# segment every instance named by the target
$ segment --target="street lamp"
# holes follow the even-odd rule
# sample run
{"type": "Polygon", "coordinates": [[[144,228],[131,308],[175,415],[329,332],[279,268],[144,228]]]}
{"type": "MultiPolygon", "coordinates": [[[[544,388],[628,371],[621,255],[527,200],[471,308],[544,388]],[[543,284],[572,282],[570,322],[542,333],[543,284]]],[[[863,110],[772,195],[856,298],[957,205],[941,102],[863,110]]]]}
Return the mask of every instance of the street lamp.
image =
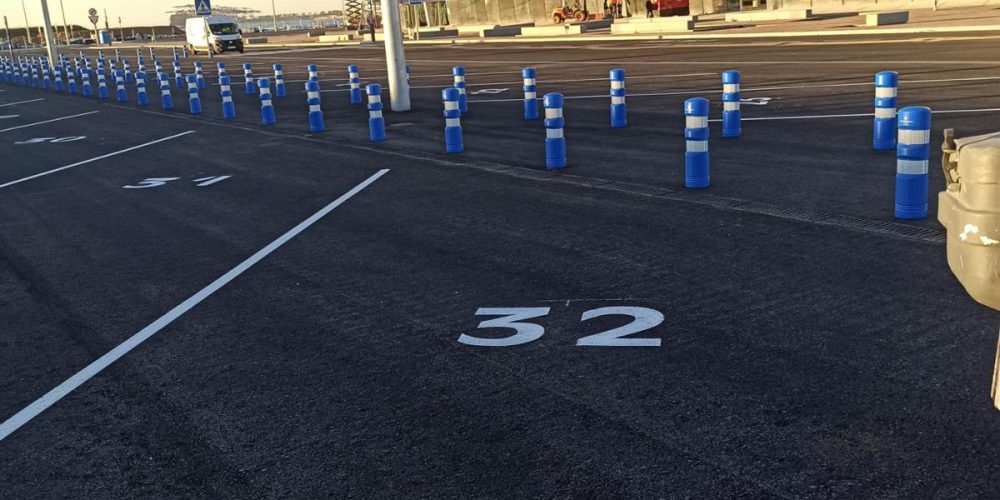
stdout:
{"type": "Polygon", "coordinates": [[[30,25],[29,23],[25,5],[23,0],[21,0],[22,6],[25,22],[25,48],[28,48],[28,46],[31,42],[30,25]]]}
{"type": "Polygon", "coordinates": [[[67,45],[70,45],[70,36],[65,16],[65,10],[63,6],[63,0],[60,0],[60,6],[64,29],[65,40],[67,45]]]}
{"type": "Polygon", "coordinates": [[[274,0],[271,0],[272,6],[272,21],[273,29],[276,33],[277,31],[276,16],[275,4],[274,0]]]}

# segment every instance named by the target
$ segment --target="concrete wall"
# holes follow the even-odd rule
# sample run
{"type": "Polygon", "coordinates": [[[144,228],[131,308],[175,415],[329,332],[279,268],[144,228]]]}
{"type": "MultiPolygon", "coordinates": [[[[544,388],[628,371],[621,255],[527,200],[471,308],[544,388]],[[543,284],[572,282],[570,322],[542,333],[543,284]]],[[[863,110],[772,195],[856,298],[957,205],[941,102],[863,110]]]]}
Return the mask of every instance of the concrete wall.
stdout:
{"type": "MultiPolygon", "coordinates": [[[[484,25],[489,24],[504,25],[525,23],[552,24],[552,11],[563,4],[561,0],[446,0],[450,23],[454,25],[484,25]]],[[[572,6],[577,2],[581,9],[585,7],[589,12],[594,14],[603,12],[604,0],[586,0],[586,6],[583,0],[566,0],[567,5],[572,6]]],[[[645,0],[625,0],[631,9],[641,15],[645,15],[645,0]]]]}
{"type": "MultiPolygon", "coordinates": [[[[889,0],[761,0],[762,8],[773,9],[811,9],[816,14],[848,12],[904,10],[932,8],[936,6],[940,9],[963,7],[986,6],[1000,6],[1000,0],[935,0],[889,0]]],[[[731,0],[691,0],[691,14],[695,15],[739,11],[739,2],[731,0]]]]}

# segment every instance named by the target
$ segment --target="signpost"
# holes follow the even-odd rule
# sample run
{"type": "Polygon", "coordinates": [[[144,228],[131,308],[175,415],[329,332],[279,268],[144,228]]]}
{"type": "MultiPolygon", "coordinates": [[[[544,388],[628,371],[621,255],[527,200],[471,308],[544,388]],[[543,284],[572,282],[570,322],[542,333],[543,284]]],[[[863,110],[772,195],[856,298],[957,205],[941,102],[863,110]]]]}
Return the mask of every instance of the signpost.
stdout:
{"type": "Polygon", "coordinates": [[[8,51],[12,62],[15,61],[14,57],[13,48],[13,44],[12,40],[10,36],[8,21],[6,16],[3,16],[4,21],[4,25],[8,47],[8,51]]]}
{"type": "Polygon", "coordinates": [[[96,42],[100,43],[100,38],[98,30],[97,24],[99,20],[99,16],[97,14],[97,10],[94,8],[90,8],[88,12],[89,16],[88,19],[92,24],[94,28],[94,37],[96,42]]]}
{"type": "Polygon", "coordinates": [[[195,0],[195,8],[197,16],[210,16],[212,12],[211,5],[211,0],[195,0]]]}

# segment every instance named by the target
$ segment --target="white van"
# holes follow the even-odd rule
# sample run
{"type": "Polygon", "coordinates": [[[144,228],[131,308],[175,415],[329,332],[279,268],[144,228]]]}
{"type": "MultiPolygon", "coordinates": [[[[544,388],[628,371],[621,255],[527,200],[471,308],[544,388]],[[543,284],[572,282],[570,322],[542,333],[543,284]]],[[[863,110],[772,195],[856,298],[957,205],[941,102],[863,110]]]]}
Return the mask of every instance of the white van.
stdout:
{"type": "Polygon", "coordinates": [[[186,33],[186,40],[190,50],[194,55],[199,50],[207,52],[211,50],[214,54],[228,50],[237,50],[242,53],[245,51],[242,36],[242,31],[234,19],[227,16],[203,16],[186,19],[185,29],[186,33]]]}

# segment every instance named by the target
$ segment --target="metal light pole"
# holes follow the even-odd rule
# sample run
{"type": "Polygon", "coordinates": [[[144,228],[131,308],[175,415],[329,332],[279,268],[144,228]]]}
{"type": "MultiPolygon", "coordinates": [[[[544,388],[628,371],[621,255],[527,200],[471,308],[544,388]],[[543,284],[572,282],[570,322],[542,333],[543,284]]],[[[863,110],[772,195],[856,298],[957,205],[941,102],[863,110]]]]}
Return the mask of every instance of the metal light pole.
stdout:
{"type": "Polygon", "coordinates": [[[391,110],[396,112],[407,111],[411,109],[410,94],[407,82],[405,69],[406,65],[399,11],[399,5],[398,0],[381,0],[382,20],[390,96],[391,100],[391,110]]]}
{"type": "Polygon", "coordinates": [[[272,19],[273,29],[276,33],[277,32],[276,13],[274,0],[271,1],[272,5],[272,19]]]}
{"type": "Polygon", "coordinates": [[[46,47],[49,64],[52,65],[56,64],[58,54],[55,43],[54,43],[49,12],[47,4],[47,0],[40,0],[43,18],[44,35],[46,43],[46,47]]]}
{"type": "Polygon", "coordinates": [[[63,6],[63,0],[59,0],[60,4],[61,13],[66,41],[67,46],[70,45],[70,35],[67,22],[65,16],[65,10],[63,6]]]}
{"type": "Polygon", "coordinates": [[[25,5],[23,0],[21,0],[22,6],[25,22],[25,48],[27,48],[29,44],[31,44],[30,24],[29,23],[25,5]]]}
{"type": "Polygon", "coordinates": [[[370,16],[370,22],[369,22],[371,41],[374,43],[376,40],[376,32],[375,23],[376,25],[375,15],[374,0],[369,0],[370,16]]]}
{"type": "Polygon", "coordinates": [[[13,43],[10,35],[8,22],[6,16],[3,16],[5,32],[8,45],[8,50],[11,61],[14,61],[14,54],[12,45],[13,43]]]}

